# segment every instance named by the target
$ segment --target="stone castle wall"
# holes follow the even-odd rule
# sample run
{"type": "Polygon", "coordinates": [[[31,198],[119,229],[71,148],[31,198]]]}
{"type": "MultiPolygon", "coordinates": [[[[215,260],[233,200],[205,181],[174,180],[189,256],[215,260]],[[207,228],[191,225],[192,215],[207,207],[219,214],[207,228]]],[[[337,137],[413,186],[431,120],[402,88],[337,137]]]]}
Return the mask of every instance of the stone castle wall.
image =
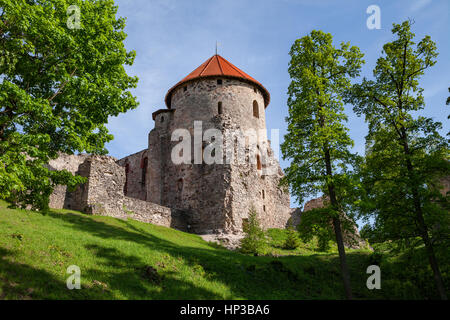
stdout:
{"type": "Polygon", "coordinates": [[[123,192],[126,196],[142,200],[147,200],[147,180],[146,178],[148,174],[148,163],[147,148],[141,151],[128,156],[121,159],[116,163],[125,168],[126,175],[126,179],[123,192]]]}
{"type": "Polygon", "coordinates": [[[78,210],[88,214],[103,215],[124,219],[131,218],[140,221],[168,227],[173,227],[182,230],[186,230],[186,224],[184,212],[175,210],[153,203],[125,196],[123,193],[125,182],[125,168],[116,163],[116,159],[109,156],[85,155],[62,155],[57,159],[50,161],[50,167],[59,170],[66,169],[72,172],[88,178],[87,182],[79,186],[75,192],[67,192],[67,190],[60,188],[56,188],[50,199],[50,208],[62,208],[78,210]]]}
{"type": "MultiPolygon", "coordinates": [[[[81,198],[82,194],[78,188],[75,192],[67,192],[67,187],[62,185],[57,185],[54,190],[54,191],[50,196],[50,208],[61,209],[65,208],[67,209],[80,210],[80,206],[78,204],[82,202],[81,198]]],[[[79,169],[80,165],[90,156],[85,154],[81,154],[76,156],[64,154],[60,154],[58,158],[50,161],[48,167],[52,170],[61,170],[65,169],[73,174],[77,174],[80,175],[79,169]]]]}

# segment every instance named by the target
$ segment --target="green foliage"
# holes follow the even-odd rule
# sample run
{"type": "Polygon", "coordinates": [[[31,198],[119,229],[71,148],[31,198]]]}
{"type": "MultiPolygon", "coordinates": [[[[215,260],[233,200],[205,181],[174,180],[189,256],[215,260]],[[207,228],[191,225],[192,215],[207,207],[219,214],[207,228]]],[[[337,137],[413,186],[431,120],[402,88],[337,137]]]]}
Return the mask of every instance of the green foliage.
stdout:
{"type": "MultiPolygon", "coordinates": [[[[291,59],[289,67],[289,73],[292,80],[288,90],[289,115],[286,119],[288,123],[288,133],[281,147],[284,159],[290,159],[291,163],[286,172],[285,183],[289,183],[293,193],[299,201],[303,202],[305,197],[319,193],[328,193],[328,186],[333,183],[337,188],[350,183],[347,168],[354,160],[348,149],[353,146],[353,142],[349,136],[348,129],[344,124],[347,118],[344,112],[342,93],[350,87],[350,78],[356,77],[359,73],[363,55],[357,47],[352,46],[348,43],[342,43],[340,48],[334,48],[332,41],[332,36],[321,31],[312,31],[311,34],[295,41],[290,51],[291,59]],[[327,153],[329,153],[332,176],[326,174],[327,153]]],[[[343,199],[347,188],[342,187],[338,196],[343,199]]]]}
{"type": "Polygon", "coordinates": [[[395,23],[392,30],[398,39],[384,45],[383,50],[384,56],[378,59],[374,72],[375,81],[363,79],[362,83],[354,86],[349,101],[355,104],[355,111],[360,115],[364,115],[369,125],[366,148],[366,158],[359,168],[365,193],[360,204],[360,211],[363,217],[372,216],[376,219],[374,227],[379,237],[378,241],[413,238],[423,235],[419,221],[418,209],[422,214],[426,226],[441,225],[432,232],[435,241],[441,241],[449,237],[448,197],[440,193],[440,178],[450,175],[450,165],[448,161],[448,142],[437,132],[443,126],[429,118],[414,116],[416,112],[424,108],[423,89],[419,87],[418,79],[426,69],[435,64],[437,55],[435,45],[427,35],[415,46],[414,35],[410,30],[410,22],[406,21],[399,25],[395,23]]]}
{"type": "MultiPolygon", "coordinates": [[[[374,253],[369,256],[369,263],[379,265],[384,275],[389,275],[382,280],[382,289],[389,291],[392,299],[423,299],[424,296],[430,299],[439,299],[439,295],[436,291],[434,284],[433,273],[429,264],[426,250],[419,237],[414,243],[409,243],[406,247],[404,241],[391,241],[379,243],[373,245],[374,253]]],[[[448,247],[439,245],[435,247],[436,255],[441,263],[441,270],[446,290],[450,290],[450,267],[450,256],[448,247]]]]}
{"type": "MultiPolygon", "coordinates": [[[[393,240],[408,240],[420,237],[428,249],[429,257],[433,261],[432,245],[446,242],[448,247],[450,223],[448,196],[441,194],[441,178],[450,175],[449,150],[448,141],[437,132],[443,124],[417,114],[424,108],[423,90],[419,85],[419,79],[427,69],[435,64],[437,55],[436,46],[429,36],[425,36],[417,45],[413,40],[415,35],[410,31],[411,23],[407,20],[401,24],[394,24],[392,31],[397,38],[383,46],[383,56],[379,58],[374,71],[374,80],[363,79],[362,83],[355,85],[349,93],[347,101],[353,103],[356,114],[364,116],[369,125],[369,133],[366,139],[366,157],[359,167],[363,189],[360,205],[361,216],[366,218],[371,216],[375,218],[374,227],[378,241],[393,240]]],[[[431,263],[437,279],[439,272],[435,263],[431,263]]]]}
{"type": "Polygon", "coordinates": [[[378,243],[383,241],[381,236],[377,234],[377,230],[368,223],[361,228],[360,233],[361,238],[365,239],[371,243],[378,243]]]}
{"type": "Polygon", "coordinates": [[[243,230],[245,234],[244,239],[241,239],[241,246],[240,250],[242,253],[255,254],[262,254],[266,245],[265,240],[265,232],[261,229],[256,210],[253,206],[249,211],[248,217],[248,221],[243,225],[243,230]]]}
{"type": "Polygon", "coordinates": [[[289,115],[286,119],[288,123],[288,133],[281,147],[283,158],[292,160],[281,183],[289,184],[294,195],[300,203],[308,196],[320,193],[330,198],[330,208],[323,212],[328,214],[323,218],[315,219],[314,223],[321,222],[326,224],[310,226],[320,236],[321,246],[326,247],[324,239],[329,235],[327,225],[332,218],[340,255],[344,283],[347,297],[351,298],[350,280],[345,260],[345,251],[342,239],[341,221],[342,212],[350,213],[353,204],[356,185],[351,171],[357,158],[350,152],[353,142],[348,133],[348,129],[345,125],[347,118],[344,112],[343,95],[351,86],[350,79],[359,75],[361,66],[364,62],[362,59],[363,55],[358,48],[347,43],[341,43],[340,49],[333,46],[331,34],[313,30],[309,35],[295,41],[290,50],[291,59],[288,70],[292,80],[288,90],[289,115]]]}
{"type": "Polygon", "coordinates": [[[330,242],[335,240],[335,235],[332,224],[330,220],[330,216],[329,211],[331,210],[329,206],[325,208],[316,208],[302,213],[301,221],[297,228],[300,234],[302,241],[307,242],[311,241],[315,236],[318,240],[318,251],[328,251],[330,248],[330,242]]]}
{"type": "Polygon", "coordinates": [[[69,153],[82,152],[105,154],[104,144],[112,139],[105,126],[110,116],[115,116],[137,106],[137,101],[128,90],[136,86],[137,78],[128,76],[123,65],[133,64],[135,53],[126,51],[123,42],[126,37],[124,31],[125,19],[115,17],[117,9],[112,0],[99,1],[63,0],[32,1],[18,0],[0,0],[0,191],[0,197],[18,205],[46,209],[48,205],[48,198],[56,184],[64,184],[71,187],[83,181],[78,177],[74,177],[66,171],[50,171],[46,165],[50,159],[56,158],[59,152],[69,153]],[[73,12],[67,12],[69,5],[77,5],[80,9],[81,29],[68,29],[67,22],[73,12]]]}
{"type": "MultiPolygon", "coordinates": [[[[346,126],[347,117],[344,112],[343,95],[351,86],[350,79],[359,75],[363,55],[358,48],[347,43],[342,43],[340,48],[334,48],[332,41],[332,36],[321,31],[312,31],[311,34],[295,41],[290,51],[291,59],[289,71],[292,80],[288,91],[289,97],[288,133],[281,147],[284,159],[291,159],[291,164],[287,169],[283,183],[290,185],[292,192],[301,203],[305,197],[321,193],[329,196],[331,190],[336,200],[335,207],[310,213],[308,218],[304,219],[300,227],[305,235],[310,232],[319,237],[323,248],[327,247],[328,240],[335,239],[330,233],[330,220],[334,217],[340,217],[338,211],[351,213],[357,184],[351,171],[357,158],[348,151],[353,145],[346,126]]],[[[345,232],[353,232],[350,228],[345,232]]]]}
{"type": "Polygon", "coordinates": [[[283,245],[284,250],[285,249],[292,250],[298,248],[300,244],[299,241],[298,237],[297,232],[294,227],[292,223],[292,221],[290,221],[287,228],[287,237],[283,245]]]}

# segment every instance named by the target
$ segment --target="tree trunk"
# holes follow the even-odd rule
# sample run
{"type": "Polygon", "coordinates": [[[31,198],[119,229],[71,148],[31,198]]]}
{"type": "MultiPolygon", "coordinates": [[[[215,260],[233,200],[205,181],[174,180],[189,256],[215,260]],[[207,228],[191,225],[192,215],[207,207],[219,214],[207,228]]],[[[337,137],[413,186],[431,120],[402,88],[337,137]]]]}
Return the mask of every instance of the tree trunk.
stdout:
{"type": "Polygon", "coordinates": [[[435,283],[441,299],[446,300],[448,299],[446,293],[445,288],[443,284],[442,276],[437,262],[432,244],[428,234],[428,228],[424,220],[423,215],[421,208],[419,196],[416,188],[413,185],[413,195],[414,205],[416,213],[416,217],[418,224],[421,237],[425,245],[426,251],[431,268],[433,272],[435,283]]]}
{"type": "Polygon", "coordinates": [[[346,260],[345,248],[343,243],[343,239],[341,229],[339,218],[333,218],[333,224],[336,236],[336,240],[338,247],[340,262],[342,277],[346,294],[346,298],[350,300],[353,299],[350,281],[350,277],[348,267],[346,260]]]}
{"type": "Polygon", "coordinates": [[[416,218],[418,224],[420,235],[425,245],[426,251],[431,268],[433,272],[435,283],[441,299],[444,300],[448,300],[443,282],[441,273],[437,262],[432,243],[428,235],[428,227],[425,222],[423,215],[421,203],[419,193],[417,187],[413,178],[414,173],[412,163],[410,157],[410,152],[407,138],[405,129],[402,127],[403,142],[403,146],[406,157],[406,163],[408,174],[412,184],[412,193],[416,218]]]}
{"type": "MultiPolygon", "coordinates": [[[[346,260],[346,256],[342,233],[341,229],[341,225],[339,217],[333,217],[333,225],[335,233],[338,249],[340,261],[341,273],[344,285],[345,292],[346,298],[350,300],[353,299],[350,281],[350,277],[348,267],[346,260]]],[[[334,187],[333,183],[327,185],[328,187],[331,205],[334,210],[338,210],[338,206],[334,187]]],[[[332,177],[331,159],[329,150],[325,147],[325,160],[326,166],[327,176],[332,177]]]]}
{"type": "Polygon", "coordinates": [[[440,271],[435,255],[433,247],[430,240],[427,232],[425,231],[421,237],[423,239],[431,268],[432,268],[433,272],[434,279],[441,299],[444,300],[448,300],[447,296],[440,271]]]}

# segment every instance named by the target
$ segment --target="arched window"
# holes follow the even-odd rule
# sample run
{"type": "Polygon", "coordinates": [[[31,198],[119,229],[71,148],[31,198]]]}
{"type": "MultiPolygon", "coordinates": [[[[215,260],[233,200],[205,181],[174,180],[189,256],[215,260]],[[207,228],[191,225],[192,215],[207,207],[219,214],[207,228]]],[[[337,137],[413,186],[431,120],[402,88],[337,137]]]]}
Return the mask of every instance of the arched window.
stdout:
{"type": "Polygon", "coordinates": [[[161,123],[164,122],[164,116],[161,116],[160,121],[161,123]]]}
{"type": "Polygon", "coordinates": [[[181,177],[179,180],[178,178],[177,185],[177,189],[180,193],[183,189],[183,180],[181,177]]]}
{"type": "Polygon", "coordinates": [[[146,157],[142,159],[141,166],[141,183],[143,187],[146,185],[146,178],[148,163],[148,158],[146,157]]]}
{"type": "Polygon", "coordinates": [[[259,118],[259,108],[258,104],[256,100],[254,100],[253,103],[253,116],[257,118],[259,118]]]}
{"type": "Polygon", "coordinates": [[[125,166],[125,180],[124,191],[124,195],[127,195],[128,189],[128,177],[130,168],[129,163],[126,163],[125,166]]]}
{"type": "Polygon", "coordinates": [[[222,114],[223,112],[222,106],[222,102],[220,102],[222,101],[218,102],[218,114],[222,114]]]}

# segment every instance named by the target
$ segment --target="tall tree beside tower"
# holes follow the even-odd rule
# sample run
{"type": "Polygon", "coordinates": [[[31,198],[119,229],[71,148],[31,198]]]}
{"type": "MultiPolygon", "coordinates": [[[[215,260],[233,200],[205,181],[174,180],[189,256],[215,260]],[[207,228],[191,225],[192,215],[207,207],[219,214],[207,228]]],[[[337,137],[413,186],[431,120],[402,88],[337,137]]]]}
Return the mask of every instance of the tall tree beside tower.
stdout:
{"type": "Polygon", "coordinates": [[[450,218],[448,211],[448,198],[440,192],[440,179],[450,174],[450,168],[448,160],[448,141],[437,132],[443,126],[432,119],[416,115],[425,105],[422,90],[419,85],[419,79],[427,69],[435,64],[437,55],[435,43],[427,35],[418,43],[414,43],[414,34],[410,31],[411,21],[406,21],[401,24],[394,24],[392,31],[397,38],[383,46],[383,56],[379,58],[373,72],[375,80],[364,79],[361,83],[354,86],[347,100],[354,105],[355,112],[359,115],[364,115],[369,127],[366,146],[366,157],[361,171],[366,194],[360,210],[363,215],[374,217],[377,230],[386,240],[410,240],[420,236],[425,247],[440,297],[445,300],[447,297],[433,246],[440,245],[448,250],[450,218]]]}
{"type": "Polygon", "coordinates": [[[351,87],[350,79],[359,75],[363,55],[358,48],[347,43],[342,43],[339,48],[333,46],[331,35],[320,31],[312,31],[309,35],[295,41],[290,51],[291,60],[289,67],[289,73],[292,80],[288,90],[288,98],[289,114],[287,118],[288,124],[288,133],[281,147],[284,159],[290,159],[291,163],[286,172],[285,181],[290,185],[292,192],[301,203],[307,196],[322,193],[329,198],[329,205],[322,213],[328,215],[332,223],[339,252],[342,276],[347,299],[351,299],[352,295],[343,239],[342,230],[345,189],[348,189],[351,179],[347,172],[354,159],[349,150],[353,145],[345,125],[347,118],[344,112],[343,99],[343,93],[351,87]]]}

